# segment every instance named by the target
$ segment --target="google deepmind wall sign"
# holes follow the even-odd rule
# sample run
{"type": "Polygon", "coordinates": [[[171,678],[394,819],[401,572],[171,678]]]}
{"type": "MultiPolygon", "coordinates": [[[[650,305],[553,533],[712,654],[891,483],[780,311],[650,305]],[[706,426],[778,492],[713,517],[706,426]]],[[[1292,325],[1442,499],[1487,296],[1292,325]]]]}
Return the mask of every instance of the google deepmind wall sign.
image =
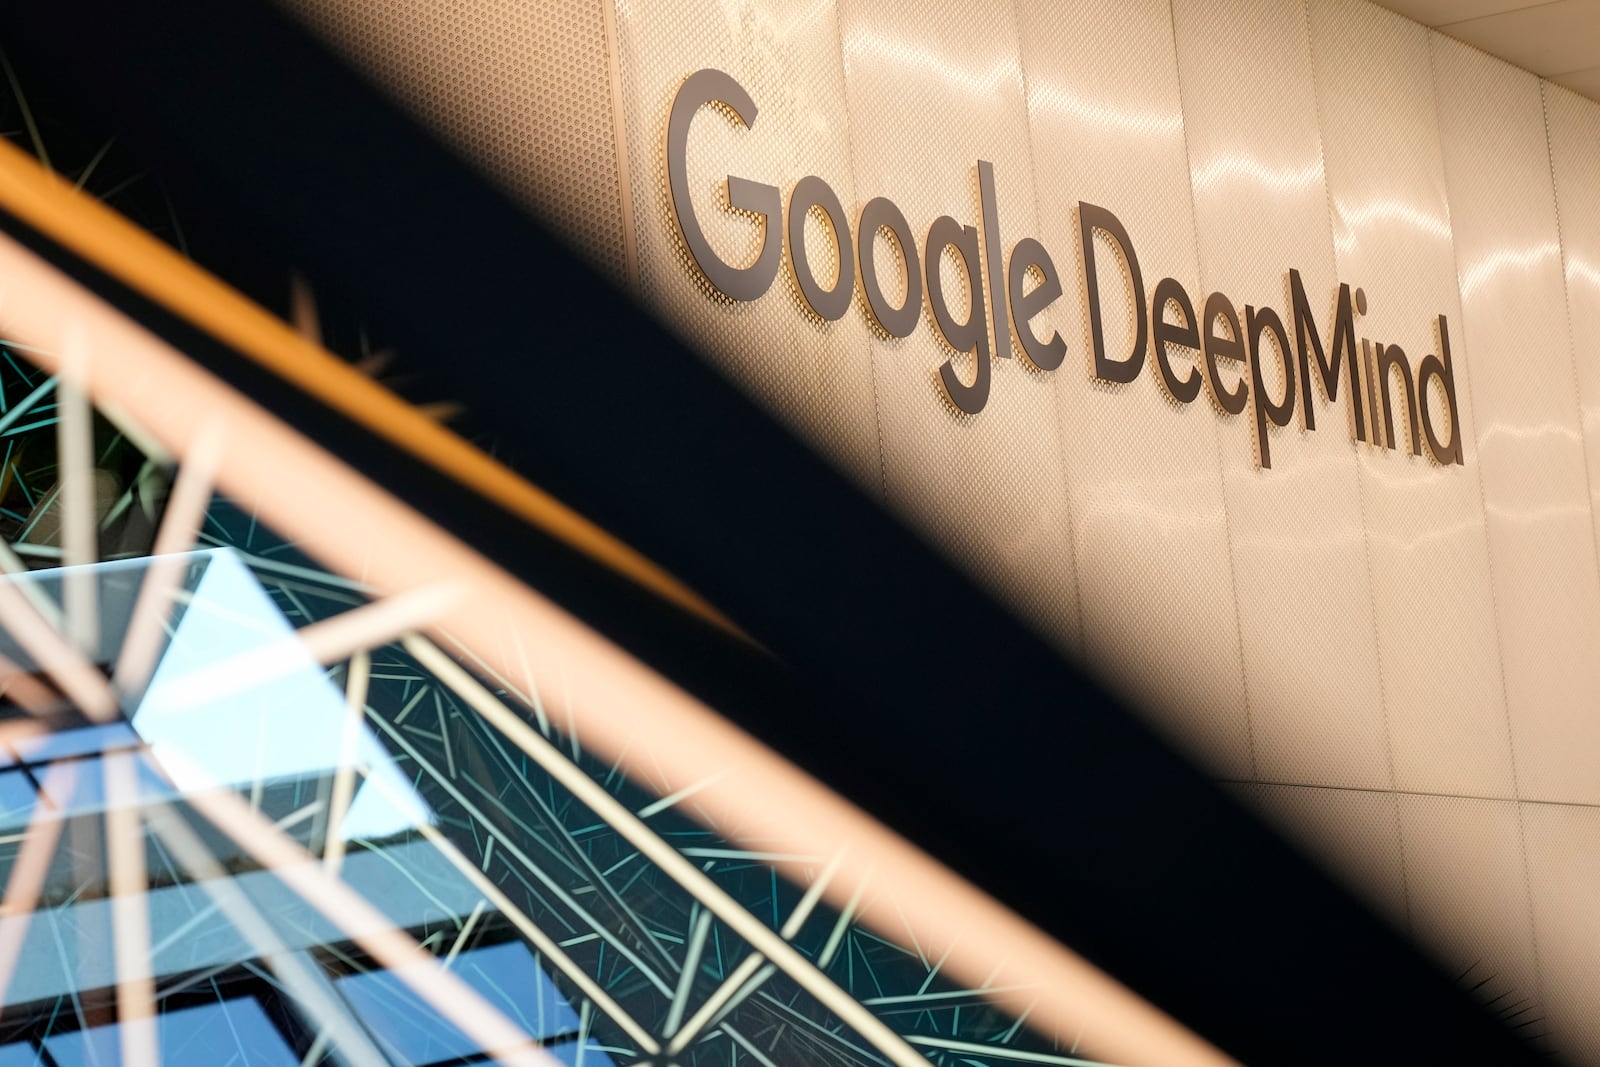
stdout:
{"type": "MultiPolygon", "coordinates": [[[[706,284],[732,301],[754,301],[776,280],[786,239],[794,282],[805,305],[822,321],[837,321],[849,311],[858,282],[871,325],[889,337],[908,337],[918,325],[924,295],[937,332],[955,353],[973,355],[973,378],[962,382],[951,357],[939,369],[940,383],[953,406],[970,417],[982,411],[990,398],[990,356],[1011,357],[1011,328],[1027,361],[1044,372],[1059,368],[1068,348],[1058,332],[1041,340],[1031,322],[1064,293],[1050,253],[1032,236],[1017,241],[1006,259],[999,231],[992,163],[977,162],[981,231],[945,215],[930,223],[920,249],[902,210],[883,196],[868,200],[855,216],[854,234],[838,196],[819,176],[796,181],[785,206],[779,188],[729,175],[726,201],[732,210],[753,216],[764,230],[760,252],[749,266],[732,266],[711,249],[690,202],[687,162],[690,122],[703,105],[718,105],[744,126],[753,129],[759,109],[746,90],[725,72],[706,68],[687,77],[673,100],[667,125],[667,174],[672,211],[682,240],[706,284]],[[805,218],[819,211],[832,229],[837,269],[831,289],[822,287],[805,240],[805,218]],[[881,230],[891,235],[907,281],[898,305],[883,291],[878,262],[881,230]],[[968,304],[961,316],[950,306],[942,283],[948,249],[966,273],[968,304]],[[988,277],[980,273],[980,240],[988,277]]],[[[1438,355],[1428,354],[1413,368],[1402,347],[1357,337],[1355,320],[1368,309],[1364,291],[1340,283],[1334,305],[1331,335],[1324,343],[1298,270],[1288,270],[1289,324],[1273,308],[1245,306],[1243,316],[1225,293],[1211,292],[1198,307],[1180,282],[1169,277],[1156,282],[1148,300],[1134,245],[1121,221],[1106,208],[1080,202],[1078,211],[1095,378],[1112,383],[1133,382],[1149,362],[1164,392],[1183,405],[1205,392],[1219,411],[1232,416],[1251,409],[1258,465],[1271,467],[1269,426],[1287,427],[1299,406],[1305,429],[1315,429],[1312,377],[1329,403],[1337,400],[1344,369],[1352,439],[1396,449],[1394,371],[1399,373],[1400,413],[1411,453],[1447,465],[1464,463],[1447,321],[1437,316],[1438,355]],[[1133,340],[1127,351],[1107,352],[1102,323],[1095,231],[1118,247],[1117,268],[1134,309],[1133,340]],[[1426,402],[1430,384],[1442,390],[1447,434],[1441,439],[1426,402]],[[1282,396],[1271,397],[1263,379],[1264,360],[1281,366],[1282,396]],[[1248,367],[1231,385],[1219,372],[1222,364],[1248,367]],[[1173,348],[1197,354],[1194,364],[1174,364],[1173,348]]]]}

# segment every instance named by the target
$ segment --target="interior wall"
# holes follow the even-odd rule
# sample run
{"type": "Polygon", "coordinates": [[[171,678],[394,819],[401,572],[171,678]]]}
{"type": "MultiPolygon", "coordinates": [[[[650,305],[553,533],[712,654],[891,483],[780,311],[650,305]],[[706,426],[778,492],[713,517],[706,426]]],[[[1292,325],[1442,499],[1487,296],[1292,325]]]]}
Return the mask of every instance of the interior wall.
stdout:
{"type": "MultiPolygon", "coordinates": [[[[1567,1055],[1600,1064],[1600,727],[1600,562],[1595,554],[1600,451],[1600,106],[1361,0],[936,0],[579,0],[513,5],[464,0],[283,0],[466,154],[660,310],[723,370],[1053,639],[1138,698],[1179,742],[1322,855],[1372,901],[1512,1011],[1528,1004],[1567,1055]],[[721,200],[728,173],[789,189],[805,174],[825,178],[851,215],[871,196],[892,198],[920,240],[938,214],[982,228],[976,163],[993,162],[1002,247],[1033,236],[1052,253],[1066,292],[1033,326],[1067,339],[1066,361],[1046,373],[1015,352],[993,360],[990,402],[977,416],[960,415],[942,397],[936,371],[951,356],[925,315],[909,338],[886,340],[857,306],[830,324],[806,314],[786,265],[764,297],[733,304],[700,282],[672,223],[665,180],[665,115],[685,76],[707,66],[733,74],[761,108],[752,130],[702,110],[688,154],[692,200],[714,246],[732,263],[753,258],[761,233],[721,200]],[[1365,291],[1360,336],[1403,346],[1413,366],[1440,347],[1434,321],[1446,317],[1465,462],[1445,467],[1395,450],[1353,442],[1341,398],[1270,432],[1271,469],[1257,466],[1251,418],[1169,399],[1150,368],[1125,386],[1093,379],[1077,203],[1108,207],[1128,228],[1149,294],[1159,278],[1175,277],[1197,303],[1213,290],[1292,320],[1285,271],[1299,270],[1325,339],[1339,282],[1365,291]]],[[[1134,318],[1103,236],[1096,241],[1109,348],[1129,342],[1134,318]]],[[[810,247],[827,248],[827,230],[809,221],[810,247]]],[[[962,273],[946,265],[955,307],[962,273]]]]}

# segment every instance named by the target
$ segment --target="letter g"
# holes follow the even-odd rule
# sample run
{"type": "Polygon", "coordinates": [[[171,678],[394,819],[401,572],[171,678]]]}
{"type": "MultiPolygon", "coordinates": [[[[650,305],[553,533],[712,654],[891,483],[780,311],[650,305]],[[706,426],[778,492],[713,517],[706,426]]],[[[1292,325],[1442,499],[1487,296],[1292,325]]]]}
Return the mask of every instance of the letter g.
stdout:
{"type": "Polygon", "coordinates": [[[703,69],[687,77],[670,106],[667,136],[667,162],[669,190],[674,218],[684,242],[698,269],[713,288],[736,301],[750,301],[762,295],[772,284],[781,261],[782,239],[776,220],[780,217],[781,204],[779,188],[732,176],[727,179],[728,201],[734,209],[752,213],[762,218],[763,240],[756,262],[746,267],[735,267],[722,260],[710,245],[693,212],[686,168],[688,135],[694,114],[706,103],[720,103],[728,107],[746,128],[752,128],[759,110],[747,92],[729,74],[713,69],[703,69]]]}

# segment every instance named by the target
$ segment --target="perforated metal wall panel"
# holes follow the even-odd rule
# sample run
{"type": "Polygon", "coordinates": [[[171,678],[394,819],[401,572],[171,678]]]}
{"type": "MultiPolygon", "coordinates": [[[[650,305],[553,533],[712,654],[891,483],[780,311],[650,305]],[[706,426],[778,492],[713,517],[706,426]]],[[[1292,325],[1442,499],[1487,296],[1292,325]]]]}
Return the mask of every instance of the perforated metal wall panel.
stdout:
{"type": "Polygon", "coordinates": [[[1377,910],[1404,926],[1407,914],[1407,888],[1400,836],[1401,830],[1396,795],[1387,791],[1338,789],[1317,786],[1250,784],[1238,788],[1241,799],[1254,806],[1346,878],[1348,884],[1377,910]]]}
{"type": "MultiPolygon", "coordinates": [[[[1382,789],[1393,785],[1385,731],[1357,458],[1335,408],[1319,410],[1318,432],[1301,435],[1291,427],[1271,433],[1271,471],[1257,470],[1247,411],[1219,419],[1239,618],[1259,777],[1267,781],[1382,789]]],[[[1204,292],[1225,292],[1242,317],[1246,306],[1287,308],[1284,271],[1297,267],[1320,310],[1337,286],[1311,69],[1311,49],[1304,9],[1270,0],[1218,3],[1182,0],[1173,6],[1204,292]]],[[[1283,397],[1286,381],[1268,381],[1268,396],[1283,397]]]]}
{"type": "MultiPolygon", "coordinates": [[[[521,6],[282,0],[631,285],[719,368],[1061,645],[1137,698],[1157,724],[1474,983],[1545,1018],[1555,1047],[1600,1065],[1600,848],[1600,567],[1596,553],[1600,459],[1600,107],[1361,0],[935,0],[565,0],[521,6]],[[760,108],[752,128],[703,107],[690,128],[689,200],[716,254],[738,266],[756,257],[762,225],[726,206],[729,174],[791,190],[812,174],[836,191],[853,234],[866,201],[884,195],[903,211],[922,261],[937,216],[977,229],[985,322],[1008,308],[992,284],[978,162],[992,163],[1000,252],[1033,237],[1050,253],[1065,293],[1024,328],[1068,345],[1059,369],[1032,368],[1013,320],[981,413],[959,414],[940,387],[941,364],[974,382],[975,358],[950,351],[924,306],[908,336],[892,340],[874,326],[861,294],[836,322],[807,313],[786,248],[773,286],[748,303],[717,296],[697,273],[672,218],[666,171],[666,115],[683,79],[704,67],[732,74],[760,108]],[[1297,373],[1295,411],[1258,452],[1254,408],[1222,415],[1202,393],[1185,405],[1161,385],[1152,359],[1125,385],[1095,379],[1089,314],[1098,296],[1108,354],[1123,356],[1160,279],[1175,278],[1199,308],[1210,293],[1280,316],[1295,347],[1290,269],[1297,270],[1322,344],[1330,344],[1340,283],[1362,291],[1351,315],[1363,373],[1356,405],[1346,377],[1331,401],[1297,373]],[[1099,294],[1085,292],[1080,201],[1114,212],[1138,256],[1142,301],[1105,231],[1093,238],[1099,294]],[[1355,409],[1372,437],[1383,410],[1370,370],[1380,345],[1411,370],[1386,382],[1395,448],[1355,440],[1355,409]],[[1461,446],[1460,464],[1435,463],[1407,402],[1461,446]],[[1455,391],[1415,385],[1424,358],[1441,359],[1447,340],[1455,391]]],[[[1219,372],[1278,403],[1289,385],[1268,341],[1260,391],[1236,363],[1219,372]]],[[[968,282],[952,252],[937,269],[957,318],[968,307],[968,282]]],[[[814,215],[804,240],[828,283],[837,246],[814,215]]],[[[894,244],[873,238],[890,298],[904,291],[894,244]]],[[[1203,354],[1173,349],[1176,374],[1202,370],[1203,354]]]]}
{"type": "MultiPolygon", "coordinates": [[[[1510,797],[1513,784],[1472,414],[1471,366],[1453,358],[1465,464],[1440,470],[1428,455],[1360,447],[1363,501],[1386,714],[1397,788],[1425,792],[1484,792],[1510,797]],[[1433,622],[1447,612],[1449,626],[1433,622]]],[[[1311,6],[1317,94],[1339,278],[1366,288],[1370,307],[1359,323],[1362,336],[1403,347],[1413,369],[1440,348],[1436,319],[1444,315],[1460,348],[1461,307],[1457,291],[1443,166],[1430,73],[1428,34],[1420,26],[1368,4],[1335,0],[1311,6]]],[[[1441,427],[1450,421],[1443,391],[1435,384],[1424,396],[1441,427]]],[[[1408,385],[1389,385],[1397,407],[1408,385]]]]}
{"type": "MultiPolygon", "coordinates": [[[[758,300],[736,305],[710,291],[697,277],[671,217],[665,166],[666,117],[673,96],[688,74],[709,67],[725,70],[747,88],[760,108],[754,127],[748,130],[708,108],[692,123],[689,180],[694,210],[716,251],[736,265],[751,261],[764,236],[760,224],[726,209],[726,182],[730,173],[787,190],[801,177],[814,174],[829,183],[845,206],[860,203],[849,145],[849,126],[835,12],[830,4],[785,3],[739,8],[705,0],[684,3],[619,5],[617,25],[629,159],[635,161],[631,181],[639,254],[639,291],[701,351],[873,493],[882,496],[878,419],[867,323],[856,313],[825,324],[804,312],[788,266],[781,267],[775,284],[758,300]]],[[[808,221],[808,243],[818,264],[829,262],[826,228],[808,221]]]]}
{"type": "MultiPolygon", "coordinates": [[[[1583,449],[1542,100],[1538,80],[1437,35],[1431,42],[1463,319],[1463,346],[1471,362],[1472,401],[1516,780],[1514,796],[1523,800],[1593,803],[1596,724],[1592,712],[1600,624],[1588,475],[1583,449]]],[[[1551,948],[1549,929],[1564,925],[1545,908],[1544,934],[1530,948],[1517,953],[1511,931],[1522,922],[1512,877],[1519,850],[1526,865],[1533,851],[1527,840],[1513,841],[1508,815],[1487,801],[1460,800],[1450,813],[1458,828],[1457,847],[1442,843],[1436,828],[1415,827],[1409,852],[1452,856],[1451,871],[1466,867],[1466,834],[1477,838],[1480,872],[1473,880],[1435,878],[1436,897],[1417,903],[1477,933],[1457,938],[1459,959],[1468,940],[1491,945],[1523,995],[1538,999],[1559,1046],[1596,1053],[1578,1037],[1579,1017],[1560,1007],[1553,976],[1540,967],[1532,989],[1527,974],[1551,948]],[[1502,829],[1487,830],[1492,817],[1502,829]]],[[[1522,803],[1514,811],[1523,834],[1543,805],[1522,803]]],[[[1523,881],[1535,901],[1543,894],[1529,868],[1523,881]]],[[[1568,926],[1566,938],[1585,939],[1584,930],[1568,926]]]]}
{"type": "MultiPolygon", "coordinates": [[[[1066,277],[1067,296],[1033,323],[1042,338],[1059,329],[1070,349],[1054,381],[1063,420],[1064,456],[1082,601],[1085,657],[1147,705],[1167,712],[1161,721],[1225,777],[1252,778],[1255,771],[1237,625],[1230,614],[1234,580],[1219,456],[1219,426],[1203,403],[1180,407],[1150,373],[1124,385],[1091,382],[1092,350],[1087,301],[1075,279],[1083,273],[1077,201],[1113,210],[1131,232],[1148,300],[1157,281],[1173,276],[1193,295],[1200,291],[1171,17],[1166,0],[1082,8],[1039,0],[1019,4],[1041,239],[1066,277]]],[[[1101,280],[1107,351],[1116,355],[1132,348],[1128,285],[1103,237],[1096,257],[1109,265],[1101,280]]],[[[994,413],[1004,419],[1009,398],[1000,397],[994,413]]]]}
{"type": "MultiPolygon", "coordinates": [[[[1522,806],[1513,800],[1403,793],[1398,796],[1405,867],[1409,922],[1415,935],[1436,947],[1444,960],[1470,986],[1483,982],[1478,991],[1504,1013],[1532,1007],[1535,1018],[1548,1010],[1538,967],[1538,946],[1534,938],[1522,832],[1522,806]]],[[[1560,1022],[1551,1017],[1552,1026],[1559,1032],[1560,1022]]]]}
{"type": "Polygon", "coordinates": [[[620,180],[611,98],[605,9],[598,3],[529,4],[511,0],[284,0],[281,4],[319,32],[422,121],[616,278],[626,277],[629,256],[619,196],[620,180]]]}
{"type": "MultiPolygon", "coordinates": [[[[1555,84],[1543,83],[1542,91],[1556,197],[1560,244],[1577,381],[1592,503],[1600,498],[1600,385],[1600,194],[1600,109],[1591,101],[1555,84]]],[[[1600,525],[1600,509],[1590,508],[1596,523],[1600,525]]]]}
{"type": "MultiPolygon", "coordinates": [[[[890,506],[915,520],[942,547],[1066,647],[1077,645],[1078,608],[1060,406],[1053,378],[1032,370],[1021,355],[993,360],[989,404],[1003,418],[959,415],[943,397],[937,371],[951,355],[925,314],[918,328],[904,340],[874,342],[871,357],[879,393],[885,482],[890,506]]],[[[1008,0],[947,0],[911,5],[870,0],[848,0],[837,5],[851,127],[851,150],[862,193],[889,197],[903,210],[925,260],[928,228],[942,214],[975,229],[979,222],[978,161],[993,163],[1000,235],[1008,242],[1039,233],[1028,137],[1028,117],[1015,14],[1008,0]]],[[[966,306],[961,270],[951,262],[944,269],[957,317],[966,306]]],[[[974,381],[973,359],[968,355],[953,360],[963,382],[974,381]]],[[[995,322],[993,301],[986,308],[986,321],[995,322]]]]}
{"type": "Polygon", "coordinates": [[[1453,230],[1463,307],[1463,341],[1473,369],[1474,409],[1519,792],[1526,799],[1600,803],[1594,755],[1600,752],[1600,719],[1593,715],[1593,695],[1600,690],[1600,586],[1564,288],[1555,204],[1538,79],[1437,35],[1433,50],[1453,230]]]}
{"type": "MultiPolygon", "coordinates": [[[[1453,360],[1465,466],[1440,468],[1426,455],[1360,446],[1363,502],[1388,735],[1395,781],[1407,918],[1418,934],[1441,948],[1459,973],[1472,967],[1471,982],[1488,979],[1487,995],[1536,999],[1538,989],[1521,852],[1515,786],[1474,433],[1471,366],[1457,355],[1453,360]],[[1463,880],[1458,863],[1476,856],[1477,877],[1463,880]],[[1422,794],[1493,796],[1503,800],[1454,799],[1422,794]]],[[[1445,315],[1455,352],[1462,348],[1460,304],[1426,30],[1372,5],[1333,0],[1310,6],[1318,101],[1339,276],[1366,288],[1370,308],[1359,321],[1361,335],[1404,348],[1413,369],[1442,345],[1435,319],[1445,315]]],[[[1450,419],[1443,391],[1435,384],[1424,397],[1440,427],[1450,419]]],[[[1397,407],[1407,385],[1387,383],[1397,407]]]]}
{"type": "MultiPolygon", "coordinates": [[[[1529,880],[1545,1010],[1569,1048],[1600,1049],[1600,909],[1595,908],[1595,888],[1600,882],[1595,857],[1600,854],[1600,807],[1532,804],[1523,808],[1529,880]]],[[[1564,89],[1546,82],[1542,87],[1556,197],[1560,241],[1587,464],[1591,519],[1600,524],[1600,510],[1594,507],[1600,487],[1600,194],[1600,107],[1564,89]]],[[[1594,751],[1573,756],[1594,772],[1594,751]]],[[[1579,719],[1593,721],[1593,699],[1579,719]]]]}
{"type": "Polygon", "coordinates": [[[1557,1047],[1577,1062],[1593,1063],[1600,1059],[1600,1013],[1595,1012],[1596,992],[1600,987],[1600,912],[1593,906],[1600,879],[1600,808],[1576,805],[1531,804],[1523,806],[1528,885],[1531,897],[1541,983],[1540,1009],[1544,1012],[1557,1047]]]}

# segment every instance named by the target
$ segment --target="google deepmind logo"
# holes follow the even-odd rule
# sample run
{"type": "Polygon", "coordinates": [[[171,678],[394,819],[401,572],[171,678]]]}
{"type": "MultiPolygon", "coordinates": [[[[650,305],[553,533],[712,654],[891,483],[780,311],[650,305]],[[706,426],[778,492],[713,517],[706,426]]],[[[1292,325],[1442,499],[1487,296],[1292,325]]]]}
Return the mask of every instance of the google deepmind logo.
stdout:
{"type": "MultiPolygon", "coordinates": [[[[960,379],[953,354],[938,370],[941,387],[958,412],[976,417],[990,400],[990,356],[1012,357],[1011,331],[1028,362],[1045,373],[1060,367],[1068,347],[1057,331],[1041,339],[1032,321],[1064,293],[1050,253],[1034,237],[1021,238],[1006,257],[998,228],[993,164],[977,162],[981,230],[945,215],[930,223],[920,248],[904,213],[889,199],[875,196],[859,208],[853,226],[834,190],[816,175],[799,178],[784,201],[779,188],[736,176],[726,178],[727,206],[758,221],[763,241],[753,264],[728,264],[712,249],[691,206],[687,169],[690,123],[701,107],[716,104],[746,129],[753,129],[759,109],[746,90],[724,71],[703,69],[685,79],[670,106],[666,146],[668,187],[677,232],[705,283],[731,301],[752,301],[767,292],[779,272],[785,242],[794,283],[806,307],[824,323],[839,320],[850,310],[858,282],[866,316],[888,338],[908,337],[918,326],[924,299],[938,333],[954,354],[974,356],[972,381],[960,379]],[[837,268],[830,288],[819,283],[805,237],[805,218],[816,210],[832,229],[837,268]],[[879,276],[880,231],[890,235],[906,279],[906,292],[897,304],[886,294],[879,276]],[[949,250],[966,273],[968,304],[961,317],[948,301],[942,278],[949,250]]],[[[1343,368],[1351,438],[1395,450],[1397,408],[1410,451],[1445,466],[1464,464],[1447,320],[1441,313],[1436,321],[1438,355],[1427,354],[1414,367],[1402,347],[1357,337],[1356,319],[1367,312],[1366,293],[1341,282],[1334,300],[1331,337],[1324,343],[1298,270],[1288,270],[1289,324],[1274,308],[1245,306],[1243,316],[1225,293],[1211,292],[1198,307],[1180,282],[1167,276],[1155,283],[1149,302],[1134,245],[1124,225],[1110,210],[1081,201],[1077,206],[1094,378],[1111,383],[1132,383],[1149,362],[1163,390],[1178,405],[1193,402],[1203,390],[1224,416],[1251,410],[1257,463],[1271,468],[1269,426],[1287,427],[1299,408],[1305,430],[1316,429],[1312,381],[1327,402],[1337,401],[1343,368]],[[1118,270],[1134,311],[1133,341],[1126,352],[1106,352],[1095,237],[1097,231],[1118,249],[1118,270]],[[1441,391],[1446,424],[1441,438],[1426,401],[1430,385],[1441,391]],[[1272,397],[1262,375],[1267,360],[1281,367],[1282,396],[1272,397]],[[1246,369],[1230,384],[1220,368],[1243,363],[1246,369]],[[1194,363],[1173,360],[1174,349],[1194,353],[1194,363]]]]}

